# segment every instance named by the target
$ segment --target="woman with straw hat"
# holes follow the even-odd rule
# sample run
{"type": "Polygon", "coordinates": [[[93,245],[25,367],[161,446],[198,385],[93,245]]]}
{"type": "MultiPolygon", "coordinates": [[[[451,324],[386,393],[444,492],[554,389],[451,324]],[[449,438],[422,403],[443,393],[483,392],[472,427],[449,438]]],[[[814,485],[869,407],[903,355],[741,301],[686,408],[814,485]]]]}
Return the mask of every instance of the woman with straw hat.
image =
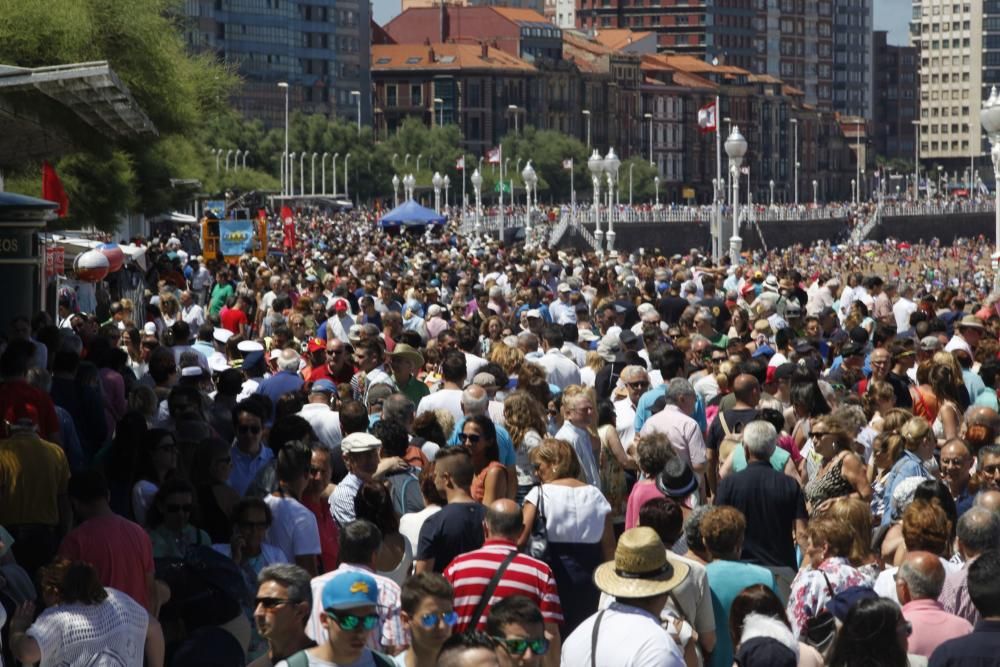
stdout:
{"type": "Polygon", "coordinates": [[[665,546],[652,528],[639,527],[624,531],[617,544],[614,560],[602,564],[594,571],[594,581],[598,588],[615,599],[610,606],[587,619],[565,640],[561,656],[561,664],[583,667],[612,667],[636,664],[653,664],[663,667],[681,667],[685,664],[680,650],[668,633],[664,632],[660,624],[660,614],[671,593],[688,575],[688,564],[675,560],[668,560],[665,546]]]}

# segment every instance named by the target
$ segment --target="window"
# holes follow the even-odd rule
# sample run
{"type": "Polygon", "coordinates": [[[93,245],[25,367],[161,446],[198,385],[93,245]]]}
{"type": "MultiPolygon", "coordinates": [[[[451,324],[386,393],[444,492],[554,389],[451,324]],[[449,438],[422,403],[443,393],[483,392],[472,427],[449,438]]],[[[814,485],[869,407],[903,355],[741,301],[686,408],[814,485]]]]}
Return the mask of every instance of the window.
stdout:
{"type": "Polygon", "coordinates": [[[422,106],[422,87],[418,84],[412,84],[410,87],[410,98],[411,106],[422,106]]]}
{"type": "Polygon", "coordinates": [[[395,108],[397,105],[397,86],[393,84],[386,86],[385,90],[386,94],[386,106],[389,108],[395,108]]]}

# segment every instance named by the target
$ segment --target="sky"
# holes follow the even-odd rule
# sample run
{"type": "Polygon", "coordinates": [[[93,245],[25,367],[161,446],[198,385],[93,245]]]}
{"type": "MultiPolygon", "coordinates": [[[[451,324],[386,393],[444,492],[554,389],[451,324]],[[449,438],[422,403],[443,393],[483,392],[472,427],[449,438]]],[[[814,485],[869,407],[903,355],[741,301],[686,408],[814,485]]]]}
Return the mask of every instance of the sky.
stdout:
{"type": "MultiPolygon", "coordinates": [[[[874,4],[874,26],[876,30],[889,30],[888,40],[890,44],[901,45],[908,45],[908,24],[911,14],[911,0],[872,0],[874,4]]],[[[400,0],[373,0],[373,16],[377,24],[383,25],[400,12],[400,0]]]]}
{"type": "Polygon", "coordinates": [[[911,0],[873,0],[874,6],[874,29],[879,30],[889,30],[888,43],[894,45],[909,45],[908,23],[912,14],[911,5],[911,0]]]}

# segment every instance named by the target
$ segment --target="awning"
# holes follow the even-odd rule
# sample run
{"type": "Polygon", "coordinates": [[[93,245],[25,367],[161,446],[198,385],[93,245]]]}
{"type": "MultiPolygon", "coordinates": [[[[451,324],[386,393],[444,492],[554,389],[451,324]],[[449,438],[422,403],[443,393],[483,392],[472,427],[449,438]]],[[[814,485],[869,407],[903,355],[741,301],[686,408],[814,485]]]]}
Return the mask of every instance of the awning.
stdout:
{"type": "Polygon", "coordinates": [[[162,223],[167,222],[175,224],[194,224],[198,223],[198,219],[194,216],[189,215],[174,211],[175,212],[166,213],[158,215],[150,219],[150,222],[155,223],[162,223]]]}
{"type": "MultiPolygon", "coordinates": [[[[102,244],[103,242],[79,237],[69,237],[58,234],[39,234],[39,240],[46,245],[54,243],[63,247],[66,266],[71,267],[77,256],[102,244]]],[[[143,272],[149,269],[146,260],[146,247],[132,244],[119,244],[127,259],[136,263],[143,272]]]]}

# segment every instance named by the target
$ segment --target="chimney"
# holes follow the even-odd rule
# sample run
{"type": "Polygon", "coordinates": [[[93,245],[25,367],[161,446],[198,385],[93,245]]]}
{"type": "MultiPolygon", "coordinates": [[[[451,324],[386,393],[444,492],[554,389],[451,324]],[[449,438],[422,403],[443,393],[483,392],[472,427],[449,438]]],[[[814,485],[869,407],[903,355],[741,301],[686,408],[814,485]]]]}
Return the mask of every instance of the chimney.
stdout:
{"type": "Polygon", "coordinates": [[[485,40],[480,42],[481,50],[481,58],[486,59],[488,56],[488,45],[485,40]]]}

